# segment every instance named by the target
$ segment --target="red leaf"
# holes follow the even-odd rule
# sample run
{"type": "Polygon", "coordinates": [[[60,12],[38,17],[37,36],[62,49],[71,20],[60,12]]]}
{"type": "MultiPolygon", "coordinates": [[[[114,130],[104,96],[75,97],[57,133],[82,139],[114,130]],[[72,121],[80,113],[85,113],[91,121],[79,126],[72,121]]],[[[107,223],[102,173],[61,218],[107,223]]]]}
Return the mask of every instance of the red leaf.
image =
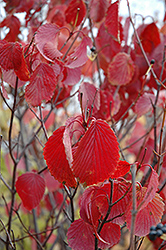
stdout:
{"type": "MultiPolygon", "coordinates": [[[[152,24],[144,24],[140,26],[139,27],[137,31],[142,44],[145,51],[145,52],[150,53],[160,44],[161,40],[160,41],[160,36],[159,31],[155,23],[150,23],[152,24]]],[[[138,44],[136,37],[134,35],[134,43],[135,49],[137,54],[142,54],[142,52],[139,45],[138,44]]]]}
{"type": "Polygon", "coordinates": [[[106,179],[107,179],[115,172],[118,160],[119,160],[119,151],[117,139],[113,131],[107,123],[101,120],[94,120],[85,134],[82,138],[78,145],[78,148],[74,156],[73,166],[72,166],[75,176],[78,177],[81,183],[86,183],[86,185],[89,185],[104,181],[106,179]]]}
{"type": "Polygon", "coordinates": [[[19,70],[20,66],[21,68],[22,60],[22,49],[19,43],[15,43],[11,42],[12,43],[7,42],[3,43],[5,42],[0,41],[0,65],[1,65],[3,69],[7,70],[14,69],[19,70]]]}
{"type": "Polygon", "coordinates": [[[130,170],[130,164],[128,162],[124,161],[122,161],[120,160],[117,165],[117,168],[115,172],[111,177],[112,179],[115,178],[121,177],[128,173],[130,170]]]}
{"type": "Polygon", "coordinates": [[[23,174],[19,177],[18,178],[15,185],[16,186],[16,190],[22,201],[25,208],[29,210],[31,210],[37,206],[40,202],[44,194],[45,190],[45,182],[43,178],[39,175],[35,173],[32,173],[28,172],[24,174],[23,174]]]}
{"type": "Polygon", "coordinates": [[[108,32],[105,27],[103,22],[100,26],[96,39],[96,45],[98,50],[101,50],[98,56],[100,60],[100,64],[101,68],[105,71],[107,71],[108,64],[109,64],[112,59],[117,53],[121,51],[121,46],[119,42],[114,39],[113,38],[108,32]]]}
{"type": "Polygon", "coordinates": [[[9,42],[15,42],[19,33],[20,33],[20,30],[21,24],[19,20],[16,16],[12,15],[7,15],[5,19],[0,23],[0,27],[4,27],[5,26],[9,28],[9,32],[7,34],[4,39],[9,42]]]}
{"type": "MultiPolygon", "coordinates": [[[[113,190],[113,195],[112,200],[113,204],[115,201],[117,203],[112,206],[111,211],[108,217],[108,220],[113,219],[113,222],[121,225],[125,222],[125,218],[123,214],[126,212],[126,208],[131,198],[130,192],[127,193],[128,189],[130,189],[130,183],[127,182],[123,180],[116,180],[114,181],[113,190]],[[125,193],[127,194],[119,201],[117,202],[118,201],[117,200],[121,198],[125,193]]],[[[109,205],[110,194],[111,186],[109,182],[107,181],[102,184],[94,196],[95,202],[102,216],[105,217],[107,213],[109,205]]]]}
{"type": "Polygon", "coordinates": [[[87,54],[87,46],[92,47],[92,42],[90,38],[84,35],[84,36],[81,42],[71,54],[67,57],[67,61],[66,66],[70,68],[75,68],[75,67],[77,68],[85,64],[88,59],[87,54]]]}
{"type": "Polygon", "coordinates": [[[135,107],[135,111],[138,116],[141,116],[147,113],[151,110],[152,110],[152,103],[154,103],[155,97],[155,95],[150,93],[146,93],[146,91],[139,99],[136,104],[135,107]]]}
{"type": "MultiPolygon", "coordinates": [[[[17,77],[13,69],[7,71],[3,69],[2,68],[3,76],[3,80],[7,83],[14,88],[15,88],[16,82],[16,77],[17,77]]],[[[23,86],[25,83],[25,81],[20,81],[22,80],[18,79],[18,88],[23,86]]]]}
{"type": "Polygon", "coordinates": [[[99,248],[104,249],[110,248],[111,247],[118,243],[120,239],[121,235],[120,226],[114,223],[110,222],[109,223],[105,223],[102,229],[100,234],[101,238],[105,240],[107,242],[109,242],[109,244],[106,244],[102,242],[99,239],[99,245],[98,243],[99,248]]]}
{"type": "Polygon", "coordinates": [[[80,24],[82,21],[86,13],[86,8],[85,3],[81,0],[71,0],[69,3],[68,7],[65,12],[66,18],[66,22],[71,24],[72,26],[76,25],[75,26],[81,25],[80,24]]]}
{"type": "Polygon", "coordinates": [[[100,93],[99,91],[94,85],[87,82],[83,82],[80,86],[79,89],[79,93],[78,98],[80,102],[80,95],[82,92],[82,106],[85,113],[88,109],[91,114],[92,103],[93,105],[93,113],[97,112],[99,110],[100,106],[100,93]]]}
{"type": "Polygon", "coordinates": [[[33,106],[39,106],[43,100],[48,101],[50,100],[56,87],[56,77],[54,71],[52,67],[45,63],[40,63],[36,68],[32,75],[30,79],[30,83],[26,86],[25,93],[25,97],[27,102],[31,104],[33,106]]]}
{"type": "Polygon", "coordinates": [[[73,174],[71,169],[70,168],[68,161],[66,157],[65,149],[63,141],[63,137],[65,129],[65,126],[61,126],[61,127],[54,131],[53,135],[50,137],[45,145],[43,153],[45,159],[49,170],[50,172],[54,177],[54,178],[60,182],[65,183],[67,186],[74,187],[76,186],[76,182],[73,174]]]}
{"type": "Polygon", "coordinates": [[[95,238],[93,234],[93,229],[91,225],[83,221],[85,220],[82,219],[78,219],[73,222],[68,230],[67,235],[68,243],[70,247],[74,250],[85,250],[83,249],[90,250],[94,250],[95,248],[94,249],[95,243],[94,245],[95,239],[95,238]]]}
{"type": "Polygon", "coordinates": [[[109,81],[112,85],[121,86],[128,84],[131,81],[134,74],[135,68],[134,63],[128,54],[124,53],[125,52],[120,52],[115,56],[110,64],[109,63],[108,70],[108,79],[109,81]]]}
{"type": "MultiPolygon", "coordinates": [[[[142,209],[147,206],[149,202],[153,199],[155,195],[159,184],[158,179],[158,175],[154,169],[149,165],[148,165],[151,169],[151,173],[150,177],[148,181],[148,184],[146,192],[142,201],[142,204],[141,209],[142,209]]],[[[143,165],[146,166],[146,164],[143,165]]]]}
{"type": "Polygon", "coordinates": [[[90,15],[91,19],[95,22],[100,22],[104,17],[107,10],[108,5],[108,1],[106,0],[91,0],[89,5],[90,11],[90,15]]]}
{"type": "Polygon", "coordinates": [[[49,11],[47,15],[47,22],[50,23],[54,23],[60,27],[65,26],[65,17],[64,12],[66,8],[66,5],[62,5],[62,4],[60,5],[56,5],[52,8],[49,11]]]}
{"type": "MultiPolygon", "coordinates": [[[[98,221],[101,215],[99,212],[98,207],[96,205],[95,201],[96,197],[96,193],[98,194],[99,187],[97,186],[91,186],[85,190],[81,198],[81,204],[80,215],[83,220],[88,223],[94,226],[96,226],[98,225],[98,221]]],[[[102,194],[103,196],[103,193],[102,194]]]]}
{"type": "MultiPolygon", "coordinates": [[[[161,197],[156,193],[155,197],[148,203],[146,207],[141,206],[141,208],[138,212],[136,216],[135,225],[135,229],[134,234],[141,237],[147,235],[149,232],[150,227],[159,223],[161,219],[164,209],[164,204],[162,201],[161,197]]],[[[131,218],[132,202],[130,202],[128,208],[127,206],[126,215],[127,226],[130,230],[131,224],[131,218]]],[[[139,191],[137,191],[137,206],[142,203],[142,197],[144,197],[147,189],[144,187],[139,191]]]]}
{"type": "Polygon", "coordinates": [[[120,37],[119,28],[120,30],[119,23],[119,19],[118,15],[119,9],[119,0],[118,0],[112,4],[110,4],[109,8],[108,8],[106,16],[105,25],[109,33],[118,41],[120,41],[120,37]]]}
{"type": "Polygon", "coordinates": [[[14,70],[16,74],[20,79],[21,80],[25,81],[29,80],[29,72],[26,65],[25,59],[23,54],[23,50],[19,43],[15,43],[11,42],[12,43],[6,42],[4,42],[0,41],[0,64],[2,67],[4,69],[8,71],[9,70],[14,69],[14,70]]]}
{"type": "Polygon", "coordinates": [[[76,84],[80,81],[81,76],[81,72],[80,68],[74,68],[64,67],[63,73],[64,75],[64,79],[62,81],[64,85],[68,87],[68,86],[72,86],[76,84]]]}
{"type": "Polygon", "coordinates": [[[49,23],[44,25],[39,28],[35,37],[35,39],[36,45],[39,51],[47,60],[51,60],[51,61],[58,57],[59,57],[63,54],[57,49],[58,43],[58,37],[60,30],[60,29],[57,25],[49,23]]]}

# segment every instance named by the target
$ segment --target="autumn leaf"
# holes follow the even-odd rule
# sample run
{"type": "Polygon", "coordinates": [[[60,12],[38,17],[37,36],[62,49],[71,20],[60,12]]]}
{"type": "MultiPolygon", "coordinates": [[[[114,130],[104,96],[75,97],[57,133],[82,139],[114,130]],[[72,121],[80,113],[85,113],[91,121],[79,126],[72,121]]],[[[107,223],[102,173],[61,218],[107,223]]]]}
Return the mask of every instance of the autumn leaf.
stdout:
{"type": "Polygon", "coordinates": [[[71,0],[68,5],[68,7],[65,12],[66,20],[66,22],[71,24],[72,26],[76,26],[80,25],[80,24],[82,21],[86,13],[86,8],[85,3],[81,0],[71,0]]]}
{"type": "Polygon", "coordinates": [[[46,161],[48,168],[50,172],[54,177],[57,180],[67,185],[67,186],[74,187],[76,186],[76,181],[73,174],[66,156],[64,143],[63,142],[63,137],[65,129],[65,126],[62,126],[55,130],[52,136],[50,137],[45,145],[43,152],[44,158],[46,161]]]}
{"type": "Polygon", "coordinates": [[[114,223],[110,222],[106,223],[105,223],[102,229],[100,234],[102,239],[103,239],[107,242],[110,244],[108,244],[104,243],[99,240],[99,247],[102,249],[106,249],[112,247],[119,242],[121,234],[120,227],[120,226],[114,223]]]}
{"type": "Polygon", "coordinates": [[[23,53],[23,49],[19,43],[15,43],[11,42],[0,41],[0,64],[3,69],[7,71],[13,69],[15,73],[18,77],[20,80],[27,81],[29,80],[29,73],[25,60],[23,53]]]}
{"type": "MultiPolygon", "coordinates": [[[[151,226],[156,225],[161,221],[161,218],[163,214],[164,208],[164,204],[162,201],[161,197],[156,193],[153,199],[145,206],[140,206],[140,210],[138,211],[136,215],[135,226],[134,234],[141,237],[147,235],[151,226]]],[[[143,204],[143,200],[147,192],[147,188],[145,187],[142,188],[137,190],[137,209],[139,205],[143,204]]],[[[131,225],[131,221],[132,215],[131,216],[132,204],[132,200],[127,207],[126,218],[127,226],[130,230],[131,225]]]]}
{"type": "MultiPolygon", "coordinates": [[[[131,187],[130,183],[126,181],[123,178],[122,181],[119,177],[119,179],[113,181],[113,190],[112,203],[116,203],[111,207],[111,211],[108,217],[108,220],[113,220],[112,222],[122,225],[125,221],[125,216],[126,208],[131,198],[131,192],[130,187],[131,187]],[[118,200],[121,198],[120,202],[118,200]]],[[[93,198],[102,216],[105,217],[107,213],[109,205],[109,202],[111,190],[111,186],[110,182],[106,181],[98,189],[94,195],[93,198]]]]}
{"type": "Polygon", "coordinates": [[[30,172],[26,172],[28,173],[23,174],[20,176],[18,178],[15,185],[16,186],[16,190],[22,201],[25,208],[29,210],[31,210],[37,206],[40,202],[44,194],[45,190],[45,182],[43,178],[39,175],[36,173],[30,172]]]}
{"type": "Polygon", "coordinates": [[[25,97],[27,102],[33,106],[39,106],[43,100],[48,101],[50,100],[56,87],[57,82],[56,80],[56,76],[52,67],[45,63],[40,63],[36,68],[30,78],[30,83],[26,86],[25,93],[25,97]]]}
{"type": "Polygon", "coordinates": [[[7,15],[5,19],[0,23],[0,28],[5,27],[9,28],[9,32],[6,34],[5,39],[6,41],[11,42],[15,42],[19,33],[20,33],[20,29],[21,25],[20,21],[16,16],[12,15],[7,15]]]}
{"type": "Polygon", "coordinates": [[[87,82],[84,82],[80,85],[79,89],[79,93],[78,98],[80,102],[80,97],[82,93],[82,107],[85,113],[88,109],[90,114],[91,112],[92,106],[93,104],[93,113],[97,112],[99,110],[100,106],[100,93],[99,89],[98,89],[92,84],[87,82]]]}
{"type": "Polygon", "coordinates": [[[89,4],[90,12],[90,16],[94,22],[100,22],[104,17],[106,13],[108,6],[108,1],[106,0],[91,0],[89,4]]]}
{"type": "Polygon", "coordinates": [[[105,25],[108,31],[113,37],[116,40],[120,42],[120,34],[119,29],[120,31],[119,24],[119,15],[118,17],[119,13],[118,14],[119,10],[119,0],[118,0],[115,2],[110,4],[110,6],[109,6],[106,14],[105,25]]]}
{"type": "Polygon", "coordinates": [[[134,74],[135,68],[134,63],[128,54],[124,53],[125,52],[120,52],[115,56],[110,64],[109,63],[108,70],[108,79],[109,81],[112,85],[121,86],[128,84],[131,81],[134,74]]]}
{"type": "Polygon", "coordinates": [[[108,178],[115,172],[118,160],[119,160],[119,152],[118,143],[115,135],[113,131],[110,127],[105,121],[99,120],[94,120],[91,124],[87,131],[79,143],[77,150],[75,154],[72,168],[75,175],[79,179],[80,183],[86,183],[86,185],[91,185],[96,183],[101,182],[108,178]]]}
{"type": "Polygon", "coordinates": [[[68,68],[72,68],[72,69],[76,67],[77,68],[85,64],[88,59],[87,54],[87,46],[92,47],[92,43],[91,39],[87,36],[84,35],[80,43],[70,55],[68,55],[66,63],[66,65],[68,68]]]}
{"type": "Polygon", "coordinates": [[[118,165],[117,163],[117,168],[116,170],[111,176],[112,179],[115,178],[121,177],[128,173],[130,170],[130,164],[126,161],[119,160],[118,165]]]}
{"type": "Polygon", "coordinates": [[[152,102],[153,104],[155,100],[155,96],[154,94],[145,92],[138,100],[135,106],[135,111],[138,116],[141,116],[145,114],[151,110],[153,110],[152,106],[152,102]]]}
{"type": "Polygon", "coordinates": [[[35,39],[36,45],[39,51],[47,60],[52,61],[56,58],[61,56],[63,54],[57,49],[58,45],[58,38],[60,30],[60,28],[55,24],[48,23],[43,25],[38,29],[35,39]]]}
{"type": "Polygon", "coordinates": [[[141,208],[142,209],[148,205],[150,201],[154,198],[157,191],[158,186],[159,184],[158,179],[158,175],[154,169],[148,164],[144,164],[141,168],[147,165],[148,166],[149,166],[151,170],[150,177],[148,181],[147,189],[145,193],[144,192],[144,197],[142,201],[141,208]]]}
{"type": "Polygon", "coordinates": [[[67,238],[69,246],[74,250],[85,250],[83,249],[90,250],[94,250],[94,244],[95,238],[93,234],[93,229],[91,225],[87,223],[82,219],[78,219],[73,222],[69,228],[67,234],[67,238]]]}
{"type": "MultiPolygon", "coordinates": [[[[161,43],[160,36],[158,28],[154,22],[153,22],[149,24],[143,24],[137,29],[138,35],[141,41],[143,47],[146,53],[150,53],[161,43]]],[[[137,54],[142,54],[142,52],[139,45],[138,44],[136,36],[134,36],[134,43],[135,49],[137,54]]]]}

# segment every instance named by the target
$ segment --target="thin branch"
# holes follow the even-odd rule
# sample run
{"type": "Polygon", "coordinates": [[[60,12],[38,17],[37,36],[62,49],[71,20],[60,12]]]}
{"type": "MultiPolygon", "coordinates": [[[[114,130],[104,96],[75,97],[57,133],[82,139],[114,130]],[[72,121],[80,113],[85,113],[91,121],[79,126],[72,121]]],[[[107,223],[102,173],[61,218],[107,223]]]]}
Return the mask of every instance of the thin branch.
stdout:
{"type": "MultiPolygon", "coordinates": [[[[14,203],[15,199],[15,188],[16,172],[18,161],[19,163],[18,159],[16,160],[13,154],[12,149],[12,131],[13,127],[14,115],[16,106],[17,94],[18,82],[18,78],[17,76],[16,81],[15,88],[14,99],[12,111],[11,115],[9,131],[9,151],[11,158],[13,161],[14,165],[13,169],[12,182],[12,188],[11,201],[11,205],[9,214],[8,225],[8,232],[10,236],[11,225],[13,212],[14,203]]],[[[8,234],[7,236],[7,242],[6,249],[8,249],[9,241],[8,234]]]]}
{"type": "Polygon", "coordinates": [[[27,229],[20,216],[18,212],[19,211],[14,210],[14,211],[16,214],[21,224],[25,230],[36,242],[40,247],[40,249],[45,250],[42,245],[40,241],[27,229]]]}
{"type": "Polygon", "coordinates": [[[130,233],[131,231],[130,236],[130,248],[131,250],[135,250],[135,244],[134,240],[135,236],[134,234],[135,226],[135,221],[137,212],[136,207],[136,167],[134,163],[131,168],[132,180],[132,204],[133,202],[132,207],[132,211],[131,226],[130,233]]]}
{"type": "MultiPolygon", "coordinates": [[[[4,230],[5,230],[8,240],[9,244],[11,245],[12,249],[16,249],[15,248],[12,242],[10,235],[7,230],[2,220],[0,218],[0,221],[2,225],[4,230]]],[[[5,243],[7,243],[6,241],[5,243]]]]}
{"type": "Polygon", "coordinates": [[[159,146],[159,150],[158,155],[160,156],[158,161],[157,168],[156,172],[159,174],[160,174],[161,168],[161,163],[160,165],[161,159],[162,149],[162,145],[163,133],[164,127],[166,116],[166,107],[164,107],[164,112],[163,117],[162,124],[160,132],[160,137],[159,146]]]}

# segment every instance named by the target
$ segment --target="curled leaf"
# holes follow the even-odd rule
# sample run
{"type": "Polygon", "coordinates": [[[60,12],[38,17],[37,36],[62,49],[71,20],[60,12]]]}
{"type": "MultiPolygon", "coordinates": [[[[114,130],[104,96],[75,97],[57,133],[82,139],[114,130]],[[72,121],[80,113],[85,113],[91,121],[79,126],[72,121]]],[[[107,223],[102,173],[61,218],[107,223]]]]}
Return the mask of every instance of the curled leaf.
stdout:
{"type": "Polygon", "coordinates": [[[50,172],[54,177],[54,178],[60,182],[65,183],[67,186],[74,187],[76,186],[76,181],[73,174],[71,169],[70,168],[65,151],[65,147],[63,141],[63,137],[65,129],[65,126],[61,126],[61,127],[54,131],[53,135],[50,137],[45,145],[43,153],[49,170],[50,172]]]}

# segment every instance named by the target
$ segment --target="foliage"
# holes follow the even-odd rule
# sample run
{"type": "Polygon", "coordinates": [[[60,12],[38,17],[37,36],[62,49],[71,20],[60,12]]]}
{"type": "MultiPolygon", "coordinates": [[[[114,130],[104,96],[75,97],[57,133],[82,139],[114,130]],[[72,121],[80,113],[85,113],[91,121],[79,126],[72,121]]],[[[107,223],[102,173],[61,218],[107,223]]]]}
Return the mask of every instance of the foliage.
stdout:
{"type": "Polygon", "coordinates": [[[153,18],[148,24],[142,16],[142,24],[136,27],[131,15],[129,1],[126,2],[130,15],[124,20],[119,14],[120,1],[94,0],[87,1],[79,0],[61,0],[57,1],[35,0],[14,1],[4,0],[5,17],[0,24],[2,36],[0,43],[0,94],[0,128],[1,132],[0,145],[1,158],[0,168],[1,192],[0,245],[1,249],[70,249],[77,250],[120,249],[120,241],[122,249],[145,249],[150,245],[150,249],[165,249],[165,233],[157,234],[158,225],[163,225],[166,221],[165,209],[166,189],[166,154],[165,117],[166,86],[165,48],[166,34],[164,20],[161,28],[153,18]],[[17,13],[26,13],[23,24],[17,13]],[[155,232],[155,237],[148,236],[150,230],[155,232]],[[28,31],[27,38],[23,39],[24,30],[28,31]],[[130,42],[129,29],[134,31],[130,42]]]}

